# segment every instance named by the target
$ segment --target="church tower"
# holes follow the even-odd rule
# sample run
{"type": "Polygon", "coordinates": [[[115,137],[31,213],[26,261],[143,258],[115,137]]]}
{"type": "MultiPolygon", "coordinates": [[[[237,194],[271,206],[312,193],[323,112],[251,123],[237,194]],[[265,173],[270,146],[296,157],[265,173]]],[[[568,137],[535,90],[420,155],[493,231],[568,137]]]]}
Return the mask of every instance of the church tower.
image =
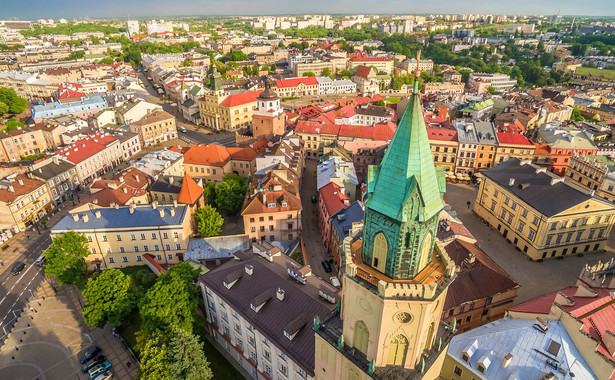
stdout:
{"type": "Polygon", "coordinates": [[[343,244],[343,294],[338,314],[316,322],[315,373],[317,379],[416,378],[435,379],[439,374],[452,330],[440,321],[448,287],[455,277],[455,266],[436,237],[440,212],[444,206],[443,196],[445,189],[444,172],[434,167],[419,94],[420,71],[416,69],[413,94],[380,165],[370,167],[368,172],[364,224],[362,235],[347,237],[343,244]]]}
{"type": "Polygon", "coordinates": [[[253,111],[252,129],[254,138],[264,137],[269,138],[276,135],[283,135],[285,131],[286,115],[280,105],[280,99],[276,93],[272,89],[274,82],[270,77],[264,77],[265,90],[257,97],[257,110],[253,111]]]}

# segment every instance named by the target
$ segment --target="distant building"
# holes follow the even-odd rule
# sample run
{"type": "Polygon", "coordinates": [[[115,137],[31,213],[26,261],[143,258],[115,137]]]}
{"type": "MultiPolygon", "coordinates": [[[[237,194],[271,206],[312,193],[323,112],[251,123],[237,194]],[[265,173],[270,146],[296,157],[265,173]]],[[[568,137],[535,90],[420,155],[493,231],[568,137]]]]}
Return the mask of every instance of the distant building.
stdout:
{"type": "Polygon", "coordinates": [[[47,103],[43,105],[36,105],[32,107],[32,117],[37,124],[44,119],[62,115],[73,115],[89,121],[92,115],[96,113],[100,110],[108,107],[106,100],[101,96],[98,95],[87,98],[65,99],[54,102],[47,103]]]}
{"type": "Polygon", "coordinates": [[[496,148],[496,153],[494,159],[494,164],[497,165],[511,158],[516,158],[520,160],[532,160],[536,146],[533,142],[523,135],[519,133],[497,132],[498,145],[496,148]]]}
{"type": "Polygon", "coordinates": [[[29,226],[47,214],[53,207],[52,198],[46,182],[34,179],[22,174],[13,174],[4,178],[0,179],[0,230],[10,229],[15,232],[24,231],[29,226]]]}
{"type": "Polygon", "coordinates": [[[452,129],[437,127],[427,127],[427,133],[435,166],[442,167],[447,171],[455,172],[455,165],[457,158],[459,144],[458,139],[458,134],[456,129],[452,129]]]}
{"type": "Polygon", "coordinates": [[[470,89],[479,93],[485,93],[489,87],[493,87],[498,92],[505,92],[513,88],[517,84],[516,80],[510,78],[510,76],[505,74],[471,73],[468,80],[468,86],[470,89]]]}
{"type": "Polygon", "coordinates": [[[177,138],[176,120],[174,116],[164,111],[155,110],[139,120],[129,123],[129,129],[131,132],[139,134],[141,143],[146,147],[155,145],[161,142],[177,138]]]}
{"type": "Polygon", "coordinates": [[[131,38],[138,34],[139,34],[139,29],[140,29],[139,25],[139,21],[135,20],[127,20],[126,23],[126,28],[129,38],[131,38]]]}
{"type": "Polygon", "coordinates": [[[232,94],[222,91],[215,91],[199,99],[199,108],[203,125],[212,129],[217,130],[233,131],[244,128],[250,127],[252,123],[252,116],[254,111],[257,107],[257,98],[260,94],[260,91],[250,91],[236,94],[232,94]]]}
{"type": "Polygon", "coordinates": [[[513,158],[482,173],[484,177],[474,204],[474,212],[531,259],[536,260],[583,253],[584,254],[603,251],[615,220],[615,206],[611,203],[598,198],[564,182],[563,178],[558,177],[535,165],[513,158]]]}
{"type": "Polygon", "coordinates": [[[582,187],[589,191],[593,191],[598,196],[612,202],[615,202],[615,162],[610,156],[602,155],[583,155],[574,154],[570,157],[570,161],[566,173],[566,179],[577,185],[582,187]]]}
{"type": "Polygon", "coordinates": [[[333,215],[346,207],[350,205],[349,197],[341,187],[333,182],[331,182],[318,190],[318,200],[319,198],[318,215],[319,229],[325,249],[328,249],[331,236],[332,223],[331,219],[333,215]]]}
{"type": "Polygon", "coordinates": [[[475,164],[476,171],[481,171],[486,170],[494,166],[495,156],[498,144],[496,130],[492,122],[475,122],[474,125],[479,144],[475,164]]]}
{"type": "Polygon", "coordinates": [[[43,163],[35,169],[31,170],[30,174],[32,178],[47,182],[49,188],[54,202],[56,205],[68,200],[73,196],[73,191],[80,185],[76,170],[75,165],[56,156],[54,156],[43,163]]]}
{"type": "Polygon", "coordinates": [[[473,174],[475,169],[475,164],[478,147],[478,140],[474,124],[470,122],[458,122],[456,126],[459,145],[459,150],[455,167],[455,173],[462,173],[473,174]]]}
{"type": "Polygon", "coordinates": [[[549,152],[548,170],[556,174],[561,176],[565,175],[572,154],[585,155],[595,155],[598,150],[591,137],[587,132],[574,126],[563,126],[557,120],[543,125],[538,129],[537,142],[546,144],[549,152]]]}

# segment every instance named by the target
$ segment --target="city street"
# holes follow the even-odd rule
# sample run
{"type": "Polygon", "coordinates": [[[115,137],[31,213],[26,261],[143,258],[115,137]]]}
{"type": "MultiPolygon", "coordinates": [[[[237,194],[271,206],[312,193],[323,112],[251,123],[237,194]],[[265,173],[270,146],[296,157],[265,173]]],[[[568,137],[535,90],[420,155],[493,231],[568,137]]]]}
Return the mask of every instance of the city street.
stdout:
{"type": "Polygon", "coordinates": [[[306,159],[300,193],[303,210],[302,211],[302,232],[303,240],[309,264],[314,274],[327,281],[336,273],[335,269],[330,273],[325,272],[321,264],[322,261],[326,259],[326,254],[318,226],[318,203],[312,203],[311,200],[312,195],[317,195],[317,189],[316,178],[313,174],[318,164],[316,160],[306,159]]]}
{"type": "Polygon", "coordinates": [[[447,183],[447,190],[444,198],[449,203],[460,219],[477,240],[477,245],[482,249],[494,260],[512,277],[521,285],[515,303],[519,303],[562,288],[575,285],[577,276],[586,263],[593,264],[599,260],[608,261],[613,257],[614,239],[612,234],[609,240],[609,251],[603,253],[586,255],[582,257],[574,256],[568,256],[561,260],[553,259],[542,262],[530,261],[528,257],[518,250],[496,231],[491,229],[480,220],[472,211],[478,188],[471,185],[447,183]],[[471,207],[467,206],[466,201],[472,201],[471,207]]]}

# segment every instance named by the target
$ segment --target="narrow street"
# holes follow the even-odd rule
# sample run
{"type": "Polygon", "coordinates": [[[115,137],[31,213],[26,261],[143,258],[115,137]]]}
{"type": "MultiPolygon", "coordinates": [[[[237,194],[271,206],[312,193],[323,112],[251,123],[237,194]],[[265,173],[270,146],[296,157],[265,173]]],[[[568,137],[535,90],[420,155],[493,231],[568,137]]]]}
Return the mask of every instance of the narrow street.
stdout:
{"type": "Polygon", "coordinates": [[[335,275],[335,269],[330,273],[325,272],[321,262],[326,259],[326,254],[318,227],[318,203],[312,203],[311,200],[312,195],[317,195],[317,190],[316,178],[313,174],[317,166],[317,161],[306,158],[300,193],[303,208],[302,215],[302,232],[305,249],[309,264],[314,274],[327,281],[331,276],[335,275]]]}

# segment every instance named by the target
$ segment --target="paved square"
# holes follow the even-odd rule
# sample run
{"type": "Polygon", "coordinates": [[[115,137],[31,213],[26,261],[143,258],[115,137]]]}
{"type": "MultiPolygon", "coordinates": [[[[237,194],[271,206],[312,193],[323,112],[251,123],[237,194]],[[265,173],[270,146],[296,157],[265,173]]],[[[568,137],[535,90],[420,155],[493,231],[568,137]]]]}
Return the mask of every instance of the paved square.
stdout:
{"type": "Polygon", "coordinates": [[[457,213],[458,217],[475,237],[478,245],[510,275],[521,285],[515,304],[525,301],[555,290],[574,285],[579,274],[586,263],[593,264],[599,260],[607,261],[614,257],[615,237],[612,233],[609,239],[607,252],[582,256],[567,256],[562,259],[549,259],[542,262],[530,261],[528,257],[518,250],[496,231],[483,224],[480,219],[472,210],[478,189],[472,185],[455,184],[447,183],[447,190],[445,194],[445,199],[457,213]],[[467,206],[466,201],[471,201],[471,207],[467,206]]]}

